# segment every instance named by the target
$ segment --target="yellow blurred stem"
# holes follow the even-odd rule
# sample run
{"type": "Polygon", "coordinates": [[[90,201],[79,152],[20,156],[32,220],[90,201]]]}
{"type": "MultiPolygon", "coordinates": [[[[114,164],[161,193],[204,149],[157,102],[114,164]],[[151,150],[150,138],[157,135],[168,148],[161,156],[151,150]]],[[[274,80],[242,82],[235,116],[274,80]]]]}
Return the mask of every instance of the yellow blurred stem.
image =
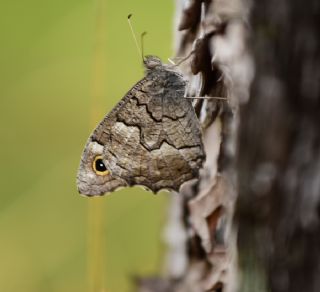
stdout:
{"type": "MultiPolygon", "coordinates": [[[[104,223],[104,210],[103,199],[100,197],[88,198],[88,233],[87,231],[88,241],[87,261],[88,263],[88,292],[106,292],[104,281],[105,269],[105,258],[104,223]]],[[[94,46],[92,70],[91,115],[90,124],[92,129],[95,127],[101,112],[101,101],[104,95],[105,90],[104,85],[105,47],[105,37],[106,4],[106,0],[96,0],[96,23],[94,32],[95,36],[94,40],[95,42],[94,46]]]]}
{"type": "Polygon", "coordinates": [[[88,200],[88,217],[89,221],[88,244],[88,268],[89,292],[99,292],[106,291],[104,288],[104,251],[105,247],[104,240],[104,226],[103,221],[104,207],[102,202],[103,198],[99,197],[95,197],[88,200]]]}

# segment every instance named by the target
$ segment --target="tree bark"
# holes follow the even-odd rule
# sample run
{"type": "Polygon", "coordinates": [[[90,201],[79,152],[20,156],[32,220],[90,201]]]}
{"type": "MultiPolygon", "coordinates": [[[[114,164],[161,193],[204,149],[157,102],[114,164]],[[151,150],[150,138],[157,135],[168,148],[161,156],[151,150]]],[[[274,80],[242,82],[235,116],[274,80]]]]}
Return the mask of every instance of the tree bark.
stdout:
{"type": "MultiPolygon", "coordinates": [[[[176,35],[176,47],[177,55],[183,57],[192,52],[190,59],[181,66],[185,76],[189,77],[189,96],[214,97],[210,99],[197,100],[194,104],[202,126],[204,145],[207,157],[198,181],[183,188],[180,192],[184,226],[185,230],[187,251],[184,269],[180,268],[181,275],[170,274],[177,276],[177,282],[172,290],[178,292],[227,291],[236,291],[238,282],[237,271],[236,232],[233,226],[234,207],[237,194],[236,153],[237,145],[237,134],[239,122],[239,103],[247,101],[249,97],[249,88],[253,75],[253,64],[247,47],[248,33],[247,21],[249,8],[247,3],[235,0],[229,1],[181,1],[177,2],[178,31],[176,35]]],[[[172,236],[172,242],[176,242],[172,236]]]]}
{"type": "Polygon", "coordinates": [[[320,6],[318,1],[256,1],[251,14],[252,31],[252,46],[256,67],[256,72],[249,103],[241,105],[241,118],[238,162],[239,184],[239,199],[237,205],[237,218],[239,222],[238,238],[241,270],[248,274],[244,279],[241,291],[311,291],[320,291],[320,227],[319,223],[320,199],[320,50],[319,42],[320,30],[320,6]],[[248,276],[252,279],[255,274],[259,281],[251,281],[248,276]]]}

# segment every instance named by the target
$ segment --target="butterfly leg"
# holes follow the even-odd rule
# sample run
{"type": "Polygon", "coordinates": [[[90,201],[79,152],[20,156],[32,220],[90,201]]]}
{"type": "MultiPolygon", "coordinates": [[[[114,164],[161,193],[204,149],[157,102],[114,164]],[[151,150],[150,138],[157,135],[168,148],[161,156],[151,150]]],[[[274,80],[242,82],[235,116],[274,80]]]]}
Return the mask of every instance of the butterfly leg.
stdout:
{"type": "Polygon", "coordinates": [[[190,99],[213,99],[220,100],[224,100],[228,101],[228,98],[226,97],[219,97],[203,96],[185,96],[185,98],[190,99]]]}

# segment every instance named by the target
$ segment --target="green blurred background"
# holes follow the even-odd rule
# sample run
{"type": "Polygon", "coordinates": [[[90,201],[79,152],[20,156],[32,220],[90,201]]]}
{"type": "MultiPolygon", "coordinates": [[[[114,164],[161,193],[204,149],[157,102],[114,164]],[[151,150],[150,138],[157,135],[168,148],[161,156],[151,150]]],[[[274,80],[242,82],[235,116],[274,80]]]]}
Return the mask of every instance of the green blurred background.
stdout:
{"type": "Polygon", "coordinates": [[[75,184],[75,179],[79,161],[84,145],[94,126],[144,74],[126,19],[128,13],[134,13],[132,20],[138,35],[146,29],[145,51],[165,59],[171,56],[173,1],[137,0],[114,1],[108,0],[77,0],[61,1],[20,0],[16,1],[0,1],[0,94],[1,167],[0,242],[0,292],[31,291],[99,291],[118,292],[133,291],[129,279],[135,275],[149,275],[161,272],[162,259],[164,248],[161,242],[162,228],[166,218],[166,207],[169,195],[165,193],[155,196],[139,188],[124,189],[95,201],[78,195],[75,184]]]}

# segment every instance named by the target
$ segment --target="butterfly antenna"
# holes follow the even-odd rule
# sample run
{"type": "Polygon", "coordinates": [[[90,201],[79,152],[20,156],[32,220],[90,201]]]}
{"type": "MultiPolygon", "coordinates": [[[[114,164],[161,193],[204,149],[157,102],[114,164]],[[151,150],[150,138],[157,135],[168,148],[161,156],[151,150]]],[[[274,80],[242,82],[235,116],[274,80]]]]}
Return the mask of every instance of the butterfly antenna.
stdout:
{"type": "MultiPolygon", "coordinates": [[[[129,26],[131,30],[131,31],[135,44],[138,51],[139,57],[144,55],[143,54],[143,53],[140,47],[139,46],[136,36],[135,31],[134,33],[133,27],[131,23],[131,20],[130,20],[132,16],[132,14],[129,14],[127,18],[129,26]]],[[[143,61],[143,58],[142,59],[143,61]]]]}
{"type": "Polygon", "coordinates": [[[144,37],[147,33],[148,32],[143,32],[141,35],[141,53],[142,61],[144,61],[144,37]]]}

